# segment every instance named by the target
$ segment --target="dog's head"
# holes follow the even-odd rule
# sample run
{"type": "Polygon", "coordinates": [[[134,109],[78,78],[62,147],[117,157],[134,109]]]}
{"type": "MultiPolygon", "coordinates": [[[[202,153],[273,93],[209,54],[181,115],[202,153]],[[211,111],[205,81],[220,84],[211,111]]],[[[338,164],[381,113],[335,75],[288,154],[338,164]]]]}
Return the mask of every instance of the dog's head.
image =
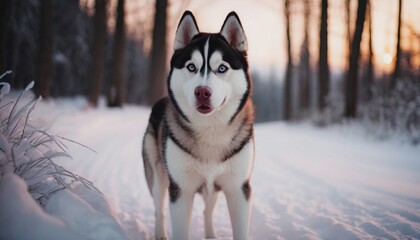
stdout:
{"type": "Polygon", "coordinates": [[[174,52],[171,62],[171,71],[168,80],[168,88],[170,97],[172,101],[177,109],[187,121],[194,119],[202,120],[211,116],[216,117],[221,120],[226,119],[232,120],[236,114],[240,111],[249,97],[251,89],[250,79],[248,73],[248,66],[246,58],[247,42],[245,34],[238,16],[235,12],[229,13],[225,20],[219,33],[203,33],[199,31],[195,18],[191,12],[187,11],[183,14],[177,29],[174,45],[174,52]]]}

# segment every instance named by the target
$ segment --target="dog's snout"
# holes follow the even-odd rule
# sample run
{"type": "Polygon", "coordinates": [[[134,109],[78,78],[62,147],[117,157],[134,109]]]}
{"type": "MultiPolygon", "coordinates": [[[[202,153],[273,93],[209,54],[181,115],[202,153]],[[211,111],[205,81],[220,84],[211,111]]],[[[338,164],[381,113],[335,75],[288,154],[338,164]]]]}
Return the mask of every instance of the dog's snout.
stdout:
{"type": "Polygon", "coordinates": [[[197,88],[196,86],[194,93],[196,97],[197,100],[200,101],[200,102],[209,100],[212,94],[212,92],[210,88],[205,86],[198,86],[197,88]]]}

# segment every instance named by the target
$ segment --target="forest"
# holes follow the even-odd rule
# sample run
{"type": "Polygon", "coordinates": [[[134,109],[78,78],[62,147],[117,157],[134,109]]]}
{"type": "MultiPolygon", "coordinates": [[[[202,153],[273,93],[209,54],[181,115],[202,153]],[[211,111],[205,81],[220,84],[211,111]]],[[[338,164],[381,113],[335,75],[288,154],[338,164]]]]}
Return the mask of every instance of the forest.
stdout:
{"type": "MultiPolygon", "coordinates": [[[[35,240],[78,239],[123,240],[156,238],[155,225],[158,216],[150,193],[142,153],[143,136],[153,130],[148,126],[152,105],[165,94],[177,23],[186,9],[192,11],[202,32],[218,32],[229,12],[235,11],[240,18],[248,44],[249,73],[253,80],[253,100],[255,105],[256,121],[247,139],[255,140],[255,163],[246,167],[254,174],[241,188],[247,197],[253,197],[249,239],[420,239],[420,49],[420,0],[86,0],[0,0],[0,239],[35,240]]],[[[216,239],[235,239],[226,197],[223,193],[214,213],[216,239]]],[[[205,235],[205,202],[197,193],[191,213],[189,238],[202,240],[205,235]]],[[[220,165],[229,174],[233,174],[231,160],[225,159],[220,165]]],[[[173,236],[169,211],[166,206],[167,234],[173,236]]]]}
{"type": "MultiPolygon", "coordinates": [[[[309,121],[319,126],[357,121],[380,138],[398,133],[407,136],[410,142],[416,144],[420,142],[420,31],[418,23],[403,11],[414,1],[406,0],[377,1],[373,0],[291,0],[251,2],[255,5],[263,5],[266,11],[275,12],[282,41],[274,46],[281,50],[282,66],[250,67],[254,85],[253,96],[257,111],[256,117],[258,122],[283,120],[292,122],[309,121]],[[375,47],[381,39],[375,38],[375,29],[385,21],[388,26],[386,34],[388,40],[386,53],[375,53],[375,47]],[[378,8],[383,9],[389,4],[387,19],[372,18],[378,8]],[[339,37],[334,38],[336,21],[343,30],[339,37]],[[341,43],[343,55],[335,56],[337,40],[341,43]],[[340,67],[332,67],[339,57],[342,63],[340,67]]],[[[223,5],[222,1],[207,2],[203,1],[175,1],[159,0],[155,1],[105,0],[3,0],[0,4],[0,73],[12,72],[4,75],[1,81],[8,82],[13,88],[22,89],[31,81],[35,81],[35,93],[45,99],[52,98],[85,96],[94,108],[102,98],[109,107],[120,107],[126,104],[137,104],[149,106],[164,95],[170,57],[172,53],[173,29],[183,11],[192,8],[202,12],[215,5],[223,5]]],[[[236,4],[243,4],[239,1],[227,1],[236,4]]]]}

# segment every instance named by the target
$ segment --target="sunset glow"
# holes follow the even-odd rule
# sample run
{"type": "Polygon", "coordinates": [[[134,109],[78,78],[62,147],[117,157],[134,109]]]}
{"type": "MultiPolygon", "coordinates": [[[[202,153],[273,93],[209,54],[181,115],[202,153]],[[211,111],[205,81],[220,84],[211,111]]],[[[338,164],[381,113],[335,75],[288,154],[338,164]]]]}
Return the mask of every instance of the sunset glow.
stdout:
{"type": "Polygon", "coordinates": [[[387,65],[391,64],[393,59],[392,55],[389,53],[385,53],[383,56],[383,63],[387,65]]]}
{"type": "MultiPolygon", "coordinates": [[[[167,37],[168,55],[172,54],[172,43],[178,21],[184,10],[191,10],[196,17],[200,30],[206,32],[218,32],[227,14],[231,11],[236,11],[240,17],[248,39],[249,45],[248,56],[252,66],[265,70],[274,69],[280,71],[285,67],[286,61],[285,25],[284,20],[284,1],[272,0],[257,1],[251,0],[208,1],[202,0],[193,0],[189,1],[171,1],[168,10],[168,33],[167,37]]],[[[372,30],[374,61],[376,68],[381,71],[386,71],[390,69],[396,50],[396,36],[398,1],[394,0],[371,0],[372,10],[372,30]]],[[[329,61],[331,71],[338,71],[347,69],[348,55],[347,35],[346,30],[344,0],[329,0],[328,29],[329,61]]],[[[133,0],[128,0],[126,10],[128,31],[138,33],[139,29],[143,29],[143,39],[146,50],[150,48],[151,34],[154,12],[154,1],[148,0],[141,1],[133,0]]],[[[420,35],[420,16],[417,12],[420,7],[420,0],[403,0],[403,22],[406,26],[403,30],[402,49],[408,49],[412,44],[420,41],[403,41],[410,38],[408,28],[416,34],[420,35]]],[[[292,51],[294,64],[298,64],[303,35],[303,6],[302,1],[291,1],[291,8],[292,14],[291,19],[292,51]]],[[[319,49],[319,28],[320,0],[313,0],[311,10],[309,32],[309,46],[312,66],[316,67],[319,49]]],[[[363,60],[367,55],[367,26],[365,26],[362,42],[361,54],[363,60]]],[[[356,18],[357,1],[351,1],[351,29],[353,29],[356,18]]],[[[412,58],[414,64],[420,67],[420,53],[412,58]]],[[[93,5],[93,0],[84,0],[81,4],[93,5]]],[[[413,49],[420,52],[420,44],[413,49]]],[[[112,0],[110,6],[115,7],[115,0],[112,0]]]]}
{"type": "MultiPolygon", "coordinates": [[[[283,1],[257,1],[247,0],[215,1],[208,4],[208,1],[192,0],[186,8],[196,13],[198,23],[201,31],[218,31],[226,14],[232,10],[237,12],[240,17],[249,41],[249,59],[256,67],[265,69],[272,68],[282,70],[286,62],[286,54],[285,31],[283,1]]],[[[388,72],[391,67],[395,53],[398,0],[372,0],[373,48],[376,66],[378,70],[388,72]]],[[[331,71],[347,69],[348,54],[346,38],[343,1],[331,0],[329,4],[329,23],[328,27],[329,53],[329,60],[331,71]]],[[[295,64],[298,64],[303,35],[303,6],[301,1],[292,1],[291,9],[293,13],[291,21],[292,51],[295,64]]],[[[319,34],[319,1],[313,1],[313,8],[310,16],[309,43],[312,65],[316,66],[319,48],[318,38],[319,34]]],[[[420,16],[413,9],[420,9],[420,1],[414,0],[405,0],[403,4],[403,21],[407,24],[411,24],[418,33],[420,33],[420,16]]],[[[367,26],[362,41],[361,55],[367,57],[367,26]]],[[[356,15],[357,1],[352,1],[352,10],[351,21],[355,22],[356,15]]],[[[171,29],[170,39],[174,33],[174,29],[171,29]]],[[[402,48],[407,48],[406,43],[402,48]]]]}

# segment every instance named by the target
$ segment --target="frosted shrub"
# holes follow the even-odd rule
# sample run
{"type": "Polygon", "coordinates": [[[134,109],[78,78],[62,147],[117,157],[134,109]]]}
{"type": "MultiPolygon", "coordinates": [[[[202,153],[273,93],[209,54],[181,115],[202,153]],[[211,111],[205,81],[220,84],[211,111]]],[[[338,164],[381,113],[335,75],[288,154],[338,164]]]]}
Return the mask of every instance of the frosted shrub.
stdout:
{"type": "Polygon", "coordinates": [[[322,112],[314,111],[310,117],[311,122],[318,126],[322,126],[321,127],[334,124],[341,123],[343,122],[344,108],[344,96],[338,93],[340,92],[337,91],[331,91],[328,96],[326,100],[326,106],[322,112]]]}
{"type": "Polygon", "coordinates": [[[361,107],[360,115],[361,115],[363,124],[372,132],[376,135],[382,138],[386,138],[397,134],[407,138],[412,144],[420,144],[420,81],[405,79],[400,79],[397,83],[395,88],[390,92],[388,96],[382,96],[376,93],[371,102],[361,107]]]}
{"type": "Polygon", "coordinates": [[[66,170],[52,161],[57,158],[72,158],[66,151],[67,147],[63,142],[70,140],[49,134],[43,130],[32,128],[28,122],[30,115],[36,104],[41,98],[25,100],[22,96],[30,90],[33,86],[33,81],[25,90],[21,92],[16,101],[4,102],[4,96],[9,94],[10,86],[6,83],[0,83],[0,174],[15,173],[24,179],[29,187],[29,191],[34,199],[43,205],[53,193],[64,189],[69,189],[73,183],[77,182],[81,183],[87,187],[92,188],[98,191],[91,182],[66,170]]]}

